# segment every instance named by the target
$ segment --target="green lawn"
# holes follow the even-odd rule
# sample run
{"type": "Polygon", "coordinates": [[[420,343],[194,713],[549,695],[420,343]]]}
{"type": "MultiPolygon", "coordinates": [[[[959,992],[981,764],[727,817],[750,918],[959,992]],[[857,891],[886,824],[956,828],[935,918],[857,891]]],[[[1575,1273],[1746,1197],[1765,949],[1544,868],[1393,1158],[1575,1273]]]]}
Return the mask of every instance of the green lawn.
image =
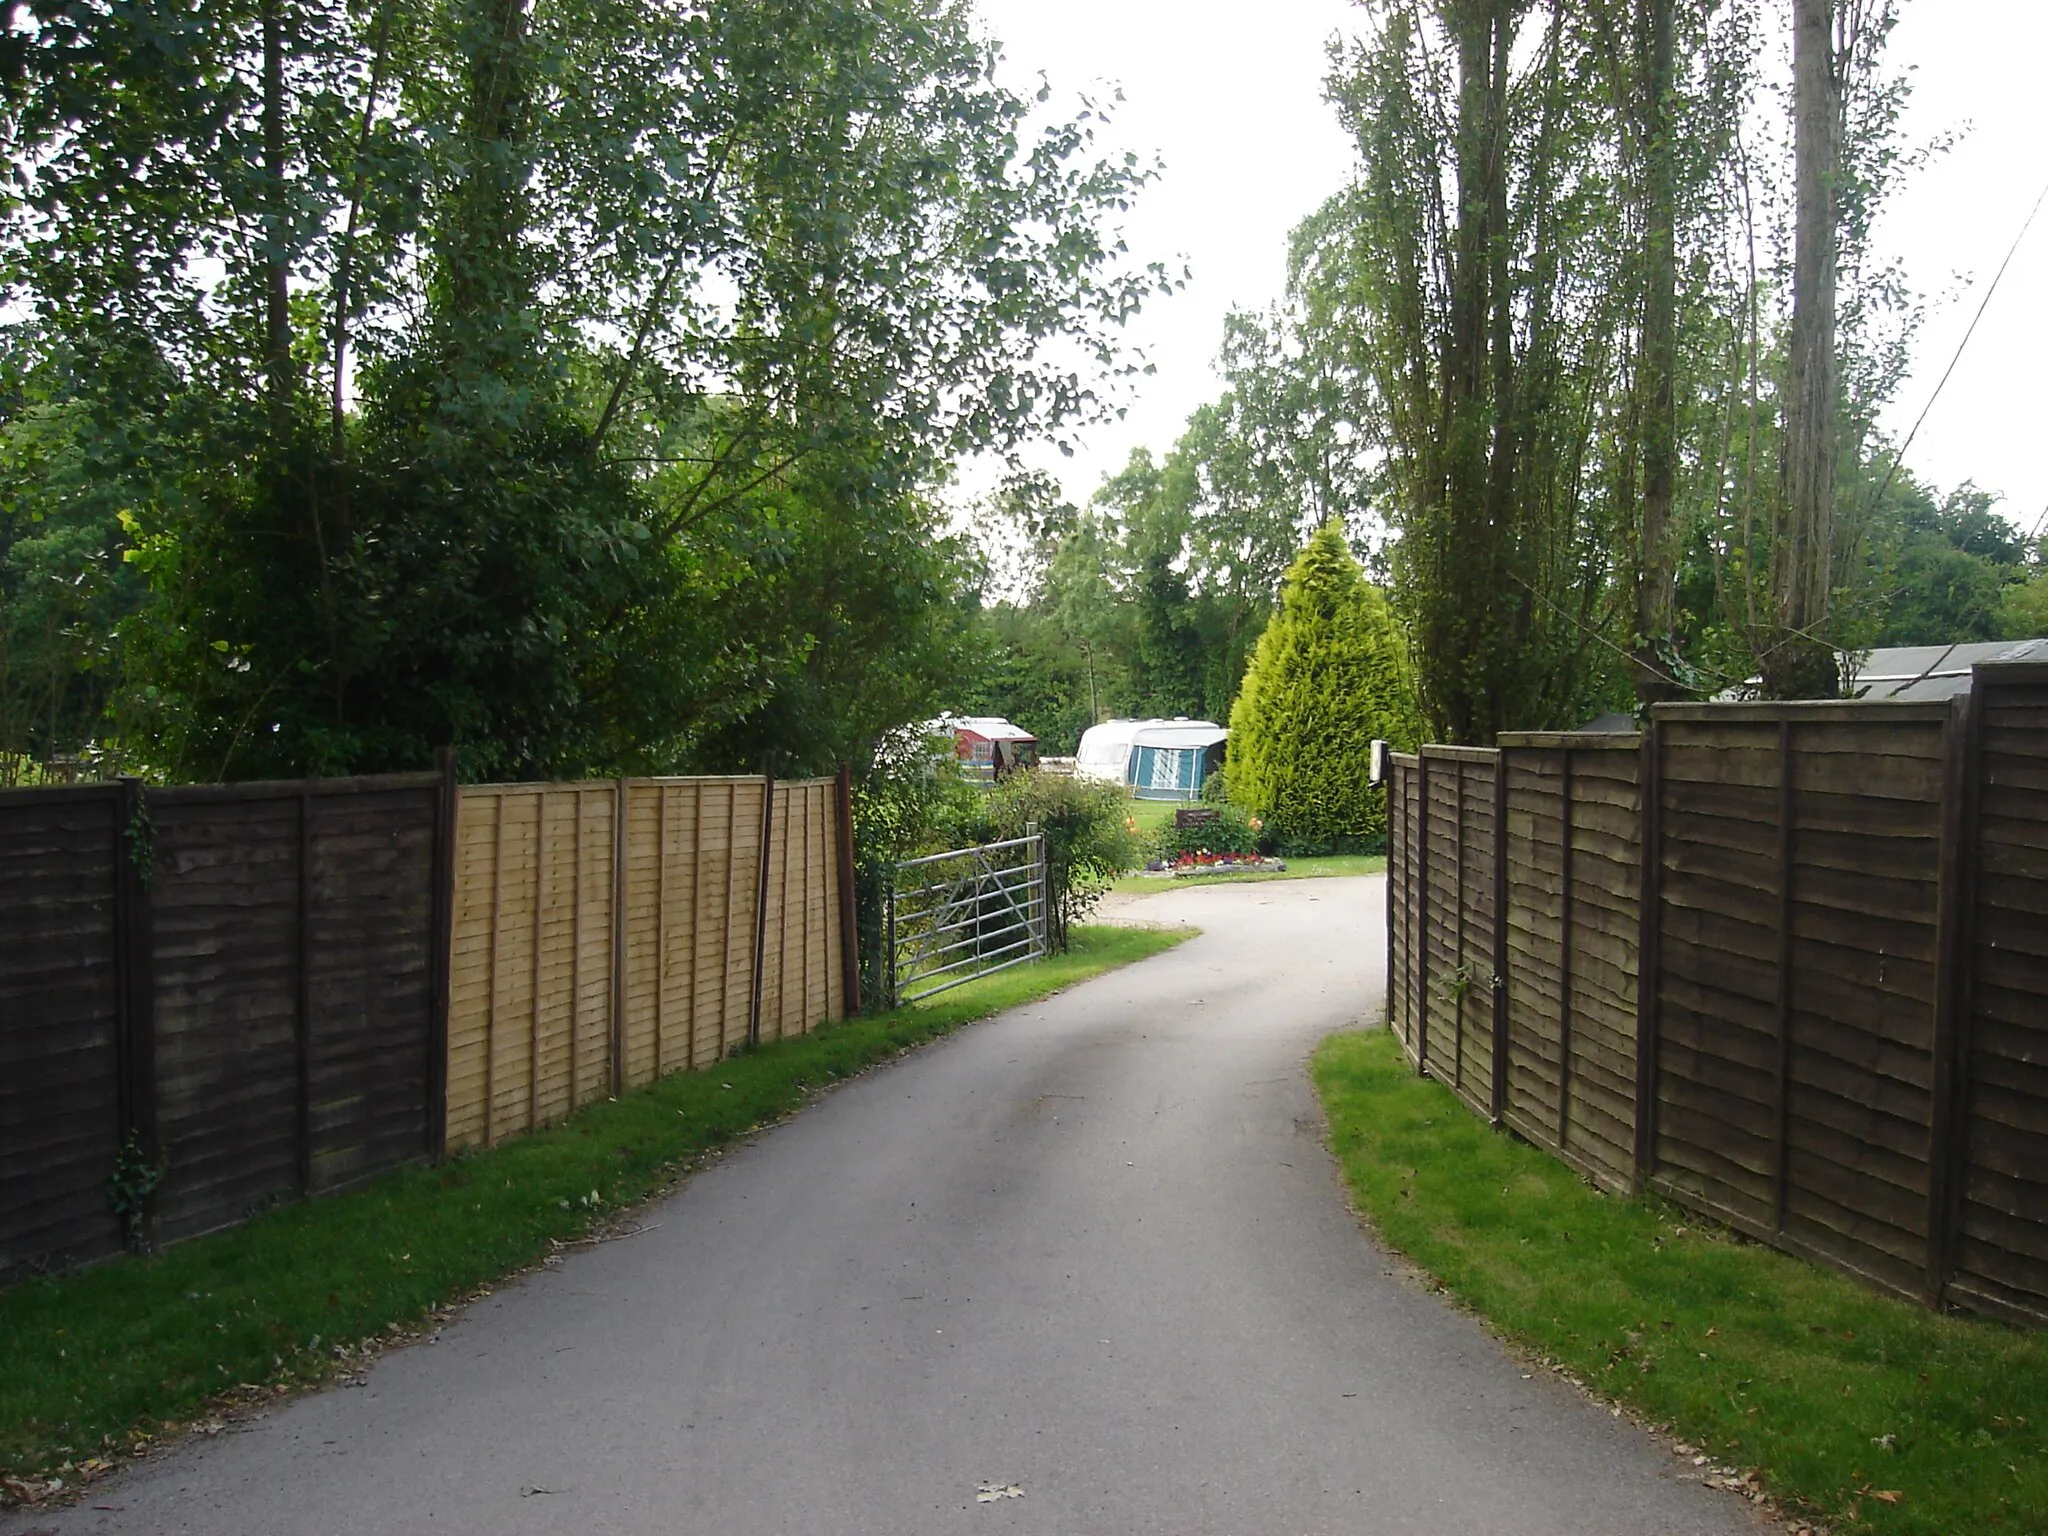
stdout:
{"type": "MultiPolygon", "coordinates": [[[[365,1339],[420,1326],[435,1310],[534,1263],[675,1181],[702,1154],[800,1109],[810,1094],[955,1028],[1171,947],[1191,933],[1080,926],[1069,954],[1002,972],[885,1016],[851,1021],[736,1057],[708,1071],[679,1074],[616,1101],[591,1106],[564,1125],[435,1167],[403,1169],[357,1192],[280,1209],[240,1228],[173,1247],[153,1258],[119,1260],[66,1277],[31,1281],[0,1293],[0,1472],[26,1485],[56,1476],[70,1484],[103,1461],[237,1400],[265,1398],[349,1367],[365,1339]]],[[[25,1491],[0,1484],[0,1505],[25,1491]]]]}
{"type": "Polygon", "coordinates": [[[1151,894],[1187,886],[1378,874],[1386,871],[1385,855],[1335,855],[1287,859],[1285,872],[1186,876],[1163,878],[1134,873],[1123,876],[1111,888],[1118,892],[1136,894],[1151,894]]]}
{"type": "Polygon", "coordinates": [[[1607,1399],[1624,1403],[1724,1466],[1750,1470],[1788,1508],[1827,1520],[1832,1531],[1907,1536],[2048,1532],[2048,1339],[1969,1317],[1938,1315],[1728,1234],[1663,1201],[1605,1197],[1550,1157],[1491,1129],[1435,1082],[1417,1079],[1390,1033],[1333,1035],[1316,1054],[1312,1069],[1329,1116],[1331,1141],[1359,1206],[1386,1239],[1501,1330],[1607,1399]]]}
{"type": "Polygon", "coordinates": [[[1130,801],[1130,815],[1141,837],[1145,837],[1173,823],[1174,813],[1189,802],[1173,801],[1145,800],[1132,797],[1130,801]]]}

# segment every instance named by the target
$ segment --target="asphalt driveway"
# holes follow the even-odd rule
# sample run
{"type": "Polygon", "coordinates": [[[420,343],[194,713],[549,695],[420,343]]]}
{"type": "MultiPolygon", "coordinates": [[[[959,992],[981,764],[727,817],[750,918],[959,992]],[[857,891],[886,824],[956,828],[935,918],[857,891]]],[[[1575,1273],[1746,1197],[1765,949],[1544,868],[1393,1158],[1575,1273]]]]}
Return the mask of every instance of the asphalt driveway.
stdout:
{"type": "Polygon", "coordinates": [[[359,1388],[326,1390],[95,1487],[86,1506],[16,1515],[0,1531],[167,1533],[798,1533],[1517,1533],[1521,1536],[1730,1536],[1760,1528],[1746,1503],[1688,1481],[1681,1461],[1543,1372],[1530,1374],[1471,1319],[1402,1278],[1347,1208],[1303,1065],[1317,1039],[1381,1009],[1382,881],[1357,878],[1175,890],[1125,907],[1124,920],[1195,922],[1204,934],[1174,951],[981,1025],[833,1093],[646,1211],[643,1235],[585,1250],[474,1305],[433,1342],[387,1356],[359,1388]]]}

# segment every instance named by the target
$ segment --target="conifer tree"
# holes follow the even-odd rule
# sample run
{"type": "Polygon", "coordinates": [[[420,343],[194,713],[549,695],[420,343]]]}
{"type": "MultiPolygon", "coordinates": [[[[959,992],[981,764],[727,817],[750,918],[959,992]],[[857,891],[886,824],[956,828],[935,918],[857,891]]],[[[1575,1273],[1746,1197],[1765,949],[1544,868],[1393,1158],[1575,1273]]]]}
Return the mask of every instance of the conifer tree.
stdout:
{"type": "Polygon", "coordinates": [[[1299,853],[1364,850],[1385,837],[1385,802],[1368,784],[1369,747],[1375,737],[1412,745],[1414,712],[1399,632],[1384,594],[1367,582],[1334,520],[1313,535],[1285,576],[1280,606],[1258,643],[1230,719],[1228,782],[1232,800],[1262,819],[1281,848],[1299,853]]]}

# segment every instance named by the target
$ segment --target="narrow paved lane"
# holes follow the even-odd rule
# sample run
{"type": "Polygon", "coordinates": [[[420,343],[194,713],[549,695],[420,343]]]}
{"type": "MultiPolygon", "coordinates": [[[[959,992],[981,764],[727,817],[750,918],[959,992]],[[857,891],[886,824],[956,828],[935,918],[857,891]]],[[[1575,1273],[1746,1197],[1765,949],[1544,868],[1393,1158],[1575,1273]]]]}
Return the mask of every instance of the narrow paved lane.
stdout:
{"type": "Polygon", "coordinates": [[[1125,917],[1198,923],[1205,934],[1173,952],[980,1026],[833,1094],[647,1212],[648,1232],[580,1254],[475,1306],[433,1344],[393,1354],[357,1390],[329,1390],[95,1490],[94,1504],[8,1527],[140,1533],[781,1533],[1516,1533],[1520,1536],[1732,1536],[1758,1527],[1742,1502],[1682,1481],[1673,1458],[1541,1372],[1532,1380],[1472,1321],[1398,1278],[1346,1208],[1303,1066],[1317,1039],[1380,1008],[1381,882],[1348,879],[1185,890],[1146,899],[1125,917]]]}

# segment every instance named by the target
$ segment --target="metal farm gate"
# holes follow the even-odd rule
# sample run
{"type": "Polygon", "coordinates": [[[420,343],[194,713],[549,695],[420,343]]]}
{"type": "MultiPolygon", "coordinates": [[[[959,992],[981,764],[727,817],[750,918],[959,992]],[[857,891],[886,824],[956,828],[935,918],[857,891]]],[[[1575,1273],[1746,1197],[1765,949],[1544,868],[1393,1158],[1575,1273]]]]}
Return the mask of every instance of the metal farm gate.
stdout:
{"type": "Polygon", "coordinates": [[[1024,837],[926,856],[896,864],[887,908],[890,999],[892,1007],[929,997],[965,982],[1047,954],[1047,886],[1043,835],[1034,830],[1024,837]]]}

